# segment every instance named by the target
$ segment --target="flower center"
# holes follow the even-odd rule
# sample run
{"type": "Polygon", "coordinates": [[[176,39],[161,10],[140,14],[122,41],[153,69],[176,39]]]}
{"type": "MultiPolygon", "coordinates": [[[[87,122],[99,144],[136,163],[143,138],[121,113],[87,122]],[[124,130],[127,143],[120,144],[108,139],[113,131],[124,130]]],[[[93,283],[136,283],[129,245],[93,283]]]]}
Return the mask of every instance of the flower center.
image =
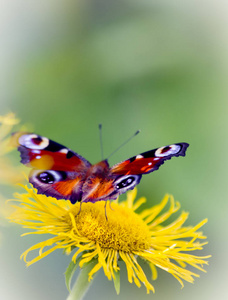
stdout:
{"type": "Polygon", "coordinates": [[[106,210],[108,221],[105,216],[104,202],[102,201],[94,204],[90,203],[82,204],[82,211],[77,216],[78,210],[72,211],[75,216],[76,225],[79,233],[86,238],[99,244],[102,248],[120,250],[127,252],[145,250],[151,248],[151,234],[148,227],[141,218],[130,209],[121,206],[115,203],[112,203],[112,209],[107,204],[106,210]]]}

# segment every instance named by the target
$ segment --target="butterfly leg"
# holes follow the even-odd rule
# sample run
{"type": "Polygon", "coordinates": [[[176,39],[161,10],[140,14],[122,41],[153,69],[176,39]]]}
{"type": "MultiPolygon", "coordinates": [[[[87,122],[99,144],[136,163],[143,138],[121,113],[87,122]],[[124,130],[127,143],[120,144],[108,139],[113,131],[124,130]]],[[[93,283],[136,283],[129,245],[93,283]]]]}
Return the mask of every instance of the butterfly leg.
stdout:
{"type": "Polygon", "coordinates": [[[107,220],[108,222],[107,213],[107,202],[109,201],[105,201],[105,207],[104,205],[105,211],[106,222],[107,220]]]}
{"type": "Polygon", "coordinates": [[[82,205],[82,200],[80,203],[80,207],[78,212],[76,216],[78,216],[80,214],[82,205]]]}
{"type": "Polygon", "coordinates": [[[109,202],[109,206],[112,211],[114,211],[114,210],[111,206],[112,202],[110,200],[109,202]]]}

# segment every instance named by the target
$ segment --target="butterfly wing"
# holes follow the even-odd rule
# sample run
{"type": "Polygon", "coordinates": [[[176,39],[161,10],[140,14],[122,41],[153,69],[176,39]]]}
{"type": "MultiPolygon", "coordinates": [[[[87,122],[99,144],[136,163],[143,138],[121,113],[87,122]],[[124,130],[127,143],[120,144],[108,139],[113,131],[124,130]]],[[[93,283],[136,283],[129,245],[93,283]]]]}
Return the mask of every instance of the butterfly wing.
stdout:
{"type": "Polygon", "coordinates": [[[28,180],[38,189],[38,193],[44,194],[48,196],[53,196],[58,199],[68,199],[73,203],[78,201],[89,202],[94,202],[102,200],[116,199],[118,195],[126,192],[127,190],[132,189],[140,182],[142,175],[155,171],[166,160],[170,159],[174,156],[185,156],[186,149],[189,145],[186,143],[179,143],[155,149],[138,155],[115,165],[110,170],[107,161],[101,162],[93,166],[85,159],[76,153],[65,147],[47,138],[32,133],[18,132],[13,135],[13,144],[17,146],[21,156],[21,162],[32,169],[28,180]]]}
{"type": "Polygon", "coordinates": [[[64,146],[46,138],[33,133],[15,132],[12,137],[14,145],[18,147],[21,155],[21,162],[27,166],[33,168],[43,170],[49,170],[74,171],[79,172],[83,169],[90,167],[91,165],[87,160],[78,154],[65,147],[64,146]]]}
{"type": "Polygon", "coordinates": [[[168,160],[175,156],[185,156],[186,148],[190,145],[186,143],[179,143],[177,144],[169,145],[145,152],[133,157],[129,158],[129,159],[115,165],[111,169],[112,173],[116,175],[125,175],[132,174],[130,175],[146,174],[152,172],[156,170],[163,164],[165,160],[168,160]]]}
{"type": "Polygon", "coordinates": [[[133,189],[140,181],[143,174],[147,174],[154,171],[159,169],[159,168],[165,161],[170,159],[175,156],[184,156],[189,144],[185,143],[178,143],[162,147],[142,153],[136,156],[129,158],[129,159],[115,165],[110,170],[115,179],[114,183],[115,189],[119,194],[125,193],[129,189],[133,189]]]}
{"type": "Polygon", "coordinates": [[[86,172],[91,165],[87,160],[69,149],[45,137],[40,136],[36,134],[23,132],[17,132],[13,134],[13,144],[17,146],[21,156],[21,162],[32,169],[29,176],[29,181],[38,189],[38,193],[44,194],[48,196],[53,196],[59,199],[70,199],[73,203],[81,199],[81,190],[86,172]]]}

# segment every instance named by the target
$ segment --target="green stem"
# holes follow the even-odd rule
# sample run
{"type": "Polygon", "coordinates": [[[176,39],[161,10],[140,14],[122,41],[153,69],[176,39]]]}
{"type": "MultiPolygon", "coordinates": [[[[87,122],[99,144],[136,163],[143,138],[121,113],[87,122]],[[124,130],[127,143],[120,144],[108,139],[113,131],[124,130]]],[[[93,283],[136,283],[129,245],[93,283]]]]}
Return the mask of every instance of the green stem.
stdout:
{"type": "MultiPolygon", "coordinates": [[[[67,300],[79,300],[83,299],[83,298],[91,285],[93,281],[94,280],[88,281],[88,275],[89,273],[92,269],[95,266],[96,262],[91,262],[85,266],[81,269],[79,274],[77,278],[69,295],[68,294],[67,300]]],[[[96,276],[97,272],[93,275],[96,276]]]]}

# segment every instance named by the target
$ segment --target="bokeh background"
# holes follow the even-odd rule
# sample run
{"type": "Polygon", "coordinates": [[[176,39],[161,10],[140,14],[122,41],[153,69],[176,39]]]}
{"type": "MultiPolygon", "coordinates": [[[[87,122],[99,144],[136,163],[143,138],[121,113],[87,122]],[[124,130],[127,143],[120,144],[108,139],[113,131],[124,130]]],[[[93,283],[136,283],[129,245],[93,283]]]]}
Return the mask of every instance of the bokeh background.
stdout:
{"type": "MultiPolygon", "coordinates": [[[[190,212],[188,223],[193,225],[207,217],[210,221],[202,228],[210,241],[201,255],[213,254],[206,274],[202,273],[193,285],[187,282],[182,290],[179,284],[170,274],[160,271],[154,285],[157,293],[147,295],[144,287],[139,288],[128,283],[125,270],[121,270],[121,292],[117,297],[112,283],[100,271],[85,299],[209,299],[227,299],[228,263],[227,256],[228,238],[227,170],[227,121],[228,109],[227,102],[228,38],[228,4],[222,0],[174,1],[162,0],[65,0],[32,1],[22,0],[0,0],[0,115],[12,111],[31,129],[71,148],[94,163],[101,159],[98,130],[98,124],[103,123],[104,152],[106,156],[138,129],[143,131],[109,160],[111,165],[139,153],[174,142],[189,142],[190,147],[185,158],[172,159],[157,172],[144,176],[138,188],[138,194],[148,197],[148,206],[158,203],[166,192],[172,193],[176,200],[180,201],[183,209],[190,212]]],[[[1,226],[0,255],[0,297],[5,300],[50,299],[61,300],[68,297],[63,274],[71,258],[57,252],[28,268],[18,257],[24,250],[38,241],[37,237],[19,237],[24,230],[15,225],[1,226]]],[[[13,197],[10,189],[1,189],[7,199],[13,197]]]]}

